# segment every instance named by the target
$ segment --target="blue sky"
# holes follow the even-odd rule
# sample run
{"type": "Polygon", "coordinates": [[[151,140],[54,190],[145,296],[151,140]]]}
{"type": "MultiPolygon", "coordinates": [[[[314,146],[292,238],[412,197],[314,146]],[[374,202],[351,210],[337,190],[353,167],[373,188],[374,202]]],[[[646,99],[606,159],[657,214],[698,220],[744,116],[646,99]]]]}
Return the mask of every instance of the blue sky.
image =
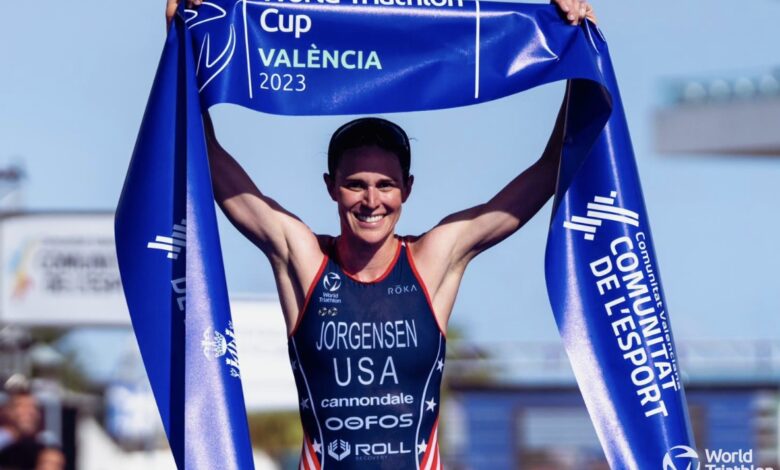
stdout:
{"type": "MultiPolygon", "coordinates": [[[[604,0],[594,2],[601,26],[609,42],[634,143],[672,322],[678,341],[727,338],[780,339],[780,250],[778,246],[780,187],[780,159],[718,156],[658,155],[653,148],[652,114],[661,100],[660,81],[669,77],[764,71],[780,66],[777,37],[780,2],[774,0],[689,2],[604,0]]],[[[82,0],[74,2],[4,2],[0,27],[0,164],[23,161],[27,171],[26,200],[28,209],[83,210],[112,210],[116,205],[164,38],[163,1],[121,2],[82,0]]],[[[485,201],[539,156],[549,134],[562,94],[562,84],[556,84],[476,107],[388,116],[404,126],[412,138],[415,187],[399,227],[400,233],[422,233],[447,214],[485,201]]],[[[213,111],[220,139],[255,179],[259,187],[320,232],[333,232],[338,228],[336,211],[321,182],[328,137],[346,117],[295,118],[265,115],[225,105],[213,111]]],[[[554,340],[558,337],[544,287],[543,256],[550,206],[512,238],[475,259],[466,274],[452,320],[477,340],[554,340]]],[[[262,255],[222,219],[221,229],[229,286],[233,293],[274,292],[270,268],[262,255]]]]}

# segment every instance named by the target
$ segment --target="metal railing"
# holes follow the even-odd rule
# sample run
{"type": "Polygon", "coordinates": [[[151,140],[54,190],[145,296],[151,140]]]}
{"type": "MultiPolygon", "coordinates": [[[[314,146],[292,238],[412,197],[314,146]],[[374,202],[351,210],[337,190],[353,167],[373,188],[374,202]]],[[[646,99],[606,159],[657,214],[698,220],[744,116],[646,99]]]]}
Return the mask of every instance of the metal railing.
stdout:
{"type": "Polygon", "coordinates": [[[768,97],[780,98],[780,67],[773,70],[725,73],[717,76],[703,76],[665,79],[661,83],[661,101],[663,105],[671,106],[720,103],[741,100],[764,99],[768,97]]]}
{"type": "MultiPolygon", "coordinates": [[[[455,381],[500,382],[565,385],[574,383],[574,377],[566,354],[560,342],[480,342],[470,341],[453,345],[447,364],[448,375],[455,381]]],[[[685,380],[695,382],[742,383],[780,383],[780,340],[709,340],[677,342],[676,349],[679,364],[685,380]]]]}

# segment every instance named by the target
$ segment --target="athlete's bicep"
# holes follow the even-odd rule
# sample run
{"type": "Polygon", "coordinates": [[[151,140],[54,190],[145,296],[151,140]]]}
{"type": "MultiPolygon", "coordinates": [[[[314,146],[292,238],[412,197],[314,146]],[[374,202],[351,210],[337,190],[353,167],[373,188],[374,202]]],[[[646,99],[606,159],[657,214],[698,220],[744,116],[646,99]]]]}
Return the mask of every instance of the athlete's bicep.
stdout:
{"type": "Polygon", "coordinates": [[[221,145],[217,139],[213,124],[209,115],[204,113],[204,123],[214,198],[232,224],[263,251],[271,259],[281,258],[286,260],[291,242],[302,240],[311,244],[316,242],[314,235],[296,216],[281,206],[277,201],[262,193],[243,168],[221,145]]]}
{"type": "MultiPolygon", "coordinates": [[[[440,221],[437,225],[420,237],[421,244],[424,248],[424,252],[431,262],[439,266],[440,275],[444,276],[445,272],[455,270],[462,270],[471,258],[467,255],[475,249],[480,241],[491,228],[478,226],[476,222],[484,211],[484,205],[479,205],[449,215],[440,221]]],[[[489,221],[480,221],[484,224],[489,221]]]]}
{"type": "Polygon", "coordinates": [[[291,247],[302,244],[312,246],[316,245],[316,238],[312,231],[296,216],[285,209],[273,199],[262,194],[257,189],[222,198],[218,201],[221,208],[233,225],[264,252],[271,259],[279,258],[287,260],[291,247]]]}
{"type": "Polygon", "coordinates": [[[431,298],[436,315],[441,320],[440,324],[445,325],[456,296],[460,281],[467,264],[453,254],[456,247],[460,221],[452,221],[448,223],[443,222],[414,240],[410,247],[411,253],[418,273],[424,283],[431,298]]]}
{"type": "Polygon", "coordinates": [[[464,266],[480,253],[500,242],[518,230],[540,210],[553,193],[557,169],[557,161],[543,157],[515,178],[487,202],[453,214],[442,220],[431,232],[439,232],[447,235],[438,237],[444,239],[448,252],[448,266],[464,266]]]}
{"type": "Polygon", "coordinates": [[[277,290],[289,333],[294,328],[303,312],[307,295],[312,285],[315,281],[326,258],[327,248],[330,237],[315,235],[313,239],[306,237],[290,241],[289,254],[286,259],[269,257],[274,273],[277,290]]]}
{"type": "Polygon", "coordinates": [[[447,217],[436,228],[448,226],[455,233],[452,254],[455,264],[467,263],[480,253],[505,239],[523,226],[541,209],[554,193],[561,152],[566,108],[564,102],[559,113],[548,143],[540,158],[507,184],[487,202],[447,217]]]}

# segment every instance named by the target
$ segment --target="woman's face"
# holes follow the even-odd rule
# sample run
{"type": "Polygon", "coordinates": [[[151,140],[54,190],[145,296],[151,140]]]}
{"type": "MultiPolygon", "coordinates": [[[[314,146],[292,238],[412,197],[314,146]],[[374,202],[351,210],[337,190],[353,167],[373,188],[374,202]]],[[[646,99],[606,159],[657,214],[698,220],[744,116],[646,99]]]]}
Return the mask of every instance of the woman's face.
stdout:
{"type": "Polygon", "coordinates": [[[400,217],[403,202],[407,199],[411,189],[412,178],[405,182],[398,157],[393,153],[376,146],[371,146],[347,150],[343,155],[334,174],[326,179],[331,197],[337,202],[342,234],[369,244],[381,243],[394,234],[396,225],[400,217]]]}

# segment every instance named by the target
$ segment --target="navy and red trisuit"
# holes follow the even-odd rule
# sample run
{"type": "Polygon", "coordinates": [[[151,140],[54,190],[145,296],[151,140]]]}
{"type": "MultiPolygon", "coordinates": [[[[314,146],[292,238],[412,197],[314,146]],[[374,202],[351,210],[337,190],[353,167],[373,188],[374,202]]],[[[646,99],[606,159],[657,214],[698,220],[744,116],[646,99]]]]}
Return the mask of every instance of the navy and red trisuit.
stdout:
{"type": "Polygon", "coordinates": [[[298,392],[300,415],[304,432],[300,469],[311,470],[382,469],[405,470],[441,470],[438,441],[438,420],[440,404],[440,389],[445,357],[445,338],[435,318],[428,293],[417,272],[405,241],[399,238],[396,254],[386,272],[372,283],[360,282],[342,269],[332,248],[325,258],[308,292],[301,316],[288,341],[290,360],[298,392]]]}

